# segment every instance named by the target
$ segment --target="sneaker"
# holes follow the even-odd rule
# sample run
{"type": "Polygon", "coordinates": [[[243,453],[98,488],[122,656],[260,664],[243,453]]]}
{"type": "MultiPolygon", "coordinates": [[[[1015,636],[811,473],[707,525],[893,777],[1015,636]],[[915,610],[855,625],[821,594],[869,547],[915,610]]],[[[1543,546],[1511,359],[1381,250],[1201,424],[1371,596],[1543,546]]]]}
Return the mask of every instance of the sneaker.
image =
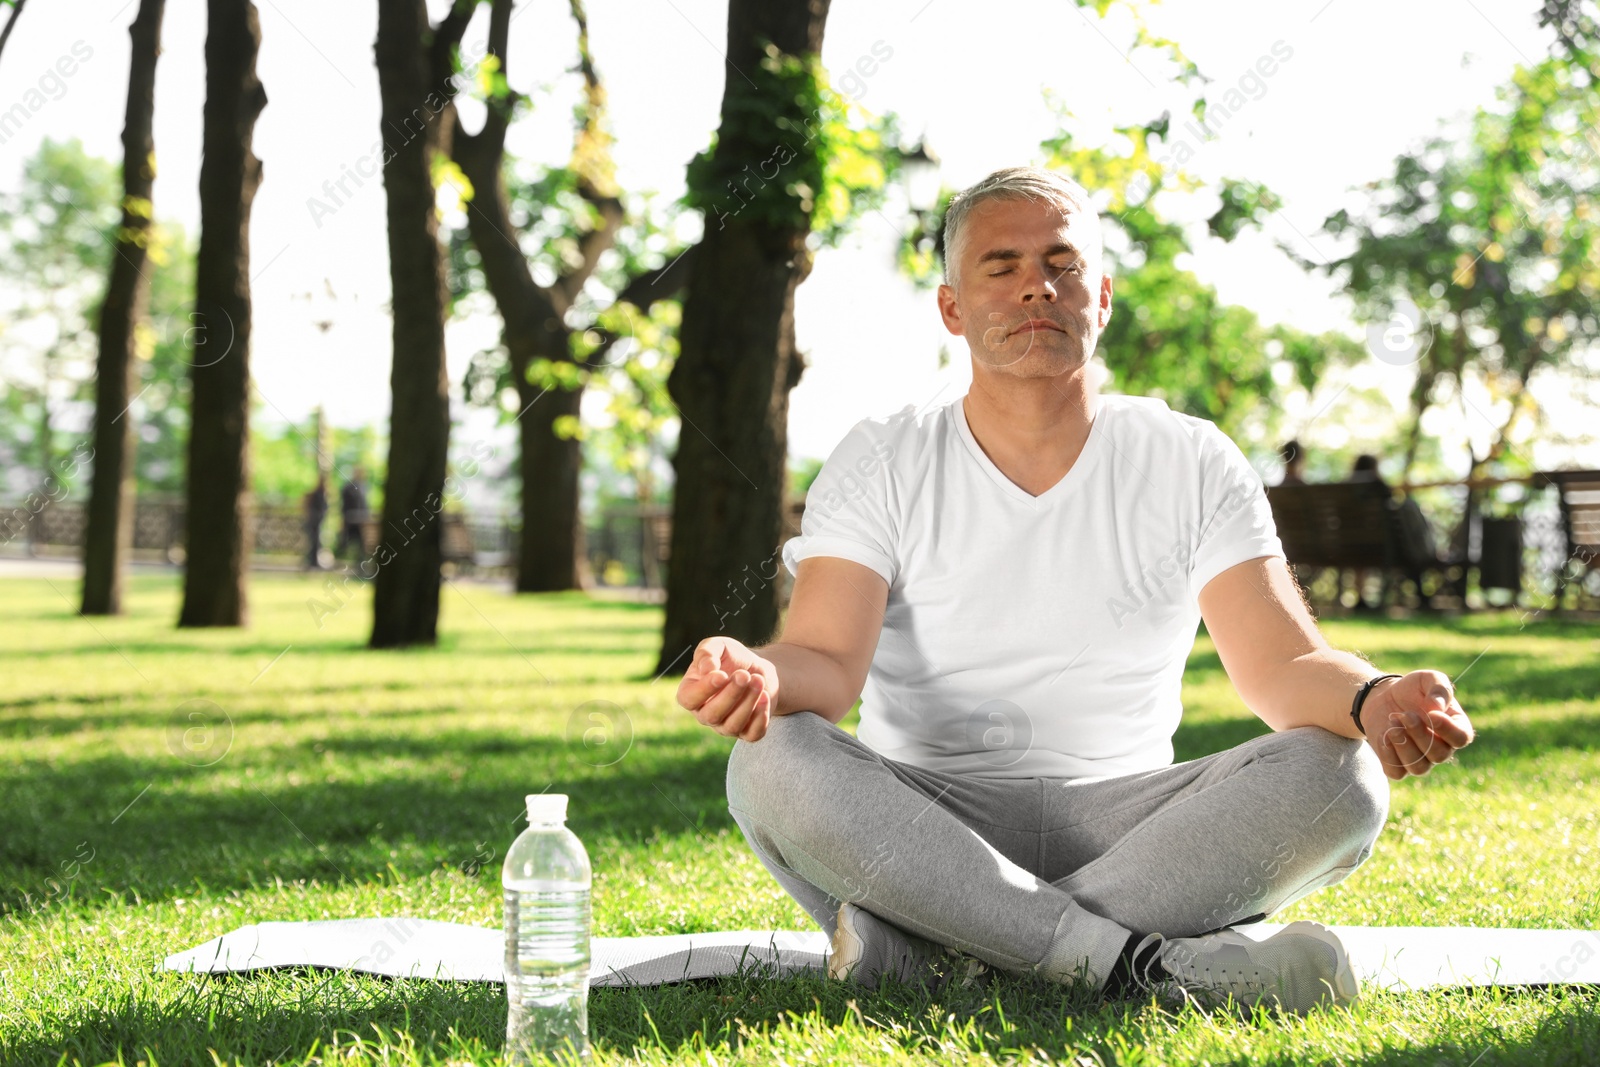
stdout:
{"type": "Polygon", "coordinates": [[[870,989],[876,988],[883,976],[892,975],[904,983],[921,983],[936,993],[955,981],[961,988],[986,985],[990,975],[988,964],[927,939],[911,934],[846,901],[839,908],[836,931],[830,945],[827,968],[828,977],[849,981],[870,989]]]}
{"type": "Polygon", "coordinates": [[[1224,1005],[1231,998],[1239,1007],[1276,1006],[1301,1015],[1320,1005],[1341,1006],[1356,1001],[1360,986],[1343,945],[1330,929],[1313,921],[1297,921],[1261,942],[1229,929],[1197,937],[1163,940],[1152,961],[1166,976],[1145,974],[1143,983],[1211,1008],[1224,1005]]]}

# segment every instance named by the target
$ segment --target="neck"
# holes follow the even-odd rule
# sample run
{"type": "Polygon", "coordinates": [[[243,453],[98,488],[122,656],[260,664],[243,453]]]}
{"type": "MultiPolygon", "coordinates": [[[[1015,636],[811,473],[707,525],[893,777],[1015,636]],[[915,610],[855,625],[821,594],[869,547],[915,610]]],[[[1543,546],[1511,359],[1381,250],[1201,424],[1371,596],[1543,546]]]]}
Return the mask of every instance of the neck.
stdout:
{"type": "Polygon", "coordinates": [[[1088,438],[1098,405],[1098,390],[1090,380],[1087,364],[1063,376],[1020,378],[993,373],[975,363],[973,382],[962,403],[969,427],[983,451],[1008,478],[1035,496],[1054,485],[1074,465],[1088,438]]]}

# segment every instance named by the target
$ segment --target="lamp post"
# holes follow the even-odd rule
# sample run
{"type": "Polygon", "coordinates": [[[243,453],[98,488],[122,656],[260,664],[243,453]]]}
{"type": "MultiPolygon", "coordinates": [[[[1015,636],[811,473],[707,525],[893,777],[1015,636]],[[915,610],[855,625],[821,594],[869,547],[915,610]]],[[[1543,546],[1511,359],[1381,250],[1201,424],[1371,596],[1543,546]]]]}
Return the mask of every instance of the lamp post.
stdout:
{"type": "Polygon", "coordinates": [[[940,159],[933,151],[924,135],[909,151],[902,153],[901,159],[908,204],[919,217],[935,209],[940,189],[940,159]]]}
{"type": "Polygon", "coordinates": [[[925,133],[913,147],[900,153],[900,176],[913,222],[907,234],[903,234],[897,258],[903,269],[906,255],[919,266],[912,268],[913,273],[920,274],[942,254],[940,221],[937,215],[939,196],[942,187],[939,158],[930,146],[925,133]]]}

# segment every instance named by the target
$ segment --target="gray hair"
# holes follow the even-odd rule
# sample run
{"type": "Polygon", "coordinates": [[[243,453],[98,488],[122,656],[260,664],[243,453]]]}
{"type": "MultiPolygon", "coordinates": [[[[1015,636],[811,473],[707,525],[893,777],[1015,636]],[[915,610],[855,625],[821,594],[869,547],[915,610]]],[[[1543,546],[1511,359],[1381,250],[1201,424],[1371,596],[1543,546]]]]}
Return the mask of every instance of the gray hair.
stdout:
{"type": "Polygon", "coordinates": [[[945,283],[954,288],[956,284],[959,251],[971,210],[978,204],[988,200],[1042,199],[1055,204],[1065,212],[1076,210],[1099,218],[1089,193],[1083,186],[1063,173],[1033,166],[1021,166],[997,170],[972,186],[952,196],[947,206],[943,226],[943,275],[945,283]]]}

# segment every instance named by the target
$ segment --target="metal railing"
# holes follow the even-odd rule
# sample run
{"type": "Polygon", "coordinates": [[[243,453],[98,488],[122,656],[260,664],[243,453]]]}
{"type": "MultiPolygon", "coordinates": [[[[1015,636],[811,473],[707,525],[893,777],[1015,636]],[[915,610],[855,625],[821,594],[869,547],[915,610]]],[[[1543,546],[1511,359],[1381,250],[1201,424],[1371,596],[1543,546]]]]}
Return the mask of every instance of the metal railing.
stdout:
{"type": "MultiPolygon", "coordinates": [[[[671,507],[664,505],[613,505],[584,522],[582,550],[597,583],[601,585],[663,589],[671,542],[671,507]]],[[[82,551],[86,521],[86,503],[80,500],[46,501],[34,508],[26,502],[0,507],[0,554],[76,558],[82,551]]],[[[515,517],[448,512],[443,517],[444,555],[454,566],[482,574],[510,574],[516,569],[521,527],[515,517]]],[[[136,502],[133,524],[133,557],[177,564],[183,561],[186,530],[184,502],[170,499],[142,499],[136,502]]],[[[257,504],[253,513],[255,560],[286,565],[306,559],[309,547],[304,511],[293,505],[257,504]]],[[[362,555],[371,555],[382,538],[380,519],[372,518],[360,524],[362,555]]],[[[322,546],[330,550],[336,546],[339,524],[337,515],[329,515],[322,527],[322,546]]],[[[783,539],[798,533],[802,503],[791,505],[783,539]]]]}

